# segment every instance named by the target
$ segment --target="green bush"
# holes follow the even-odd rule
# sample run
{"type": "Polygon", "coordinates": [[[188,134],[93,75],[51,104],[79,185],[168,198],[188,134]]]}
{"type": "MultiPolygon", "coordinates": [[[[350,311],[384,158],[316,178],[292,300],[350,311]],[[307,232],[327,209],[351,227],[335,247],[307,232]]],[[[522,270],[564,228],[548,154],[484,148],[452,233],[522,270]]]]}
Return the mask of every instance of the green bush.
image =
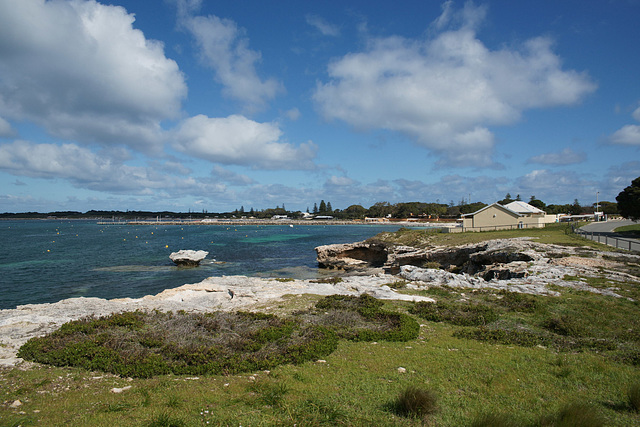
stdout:
{"type": "Polygon", "coordinates": [[[422,417],[436,413],[438,409],[436,396],[432,391],[413,386],[409,386],[401,392],[394,405],[395,412],[400,415],[414,417],[422,417]]]}
{"type": "Polygon", "coordinates": [[[628,389],[627,394],[628,405],[633,411],[640,412],[640,384],[634,384],[628,389]]]}
{"type": "Polygon", "coordinates": [[[575,317],[567,314],[560,315],[557,315],[547,319],[543,322],[542,326],[546,329],[557,334],[569,337],[581,337],[586,335],[586,331],[581,321],[575,317]]]}
{"type": "Polygon", "coordinates": [[[90,370],[98,370],[130,377],[146,378],[167,373],[192,375],[225,374],[270,369],[281,364],[297,364],[327,356],[337,348],[338,337],[359,341],[387,340],[392,341],[408,341],[419,336],[419,325],[410,315],[382,310],[383,303],[367,294],[359,297],[335,295],[322,299],[317,303],[315,311],[300,313],[294,318],[280,318],[271,314],[244,312],[229,313],[223,312],[202,314],[190,313],[135,312],[115,314],[100,318],[89,318],[67,323],[57,331],[44,337],[31,339],[20,348],[18,355],[27,360],[59,366],[75,366],[90,370]]]}
{"type": "Polygon", "coordinates": [[[534,313],[540,306],[538,298],[532,295],[514,292],[511,292],[502,290],[498,293],[502,297],[496,301],[497,304],[506,308],[511,311],[527,313],[534,313]]]}
{"type": "Polygon", "coordinates": [[[484,325],[496,321],[499,317],[498,313],[492,308],[484,304],[466,303],[456,303],[438,302],[434,303],[426,302],[417,302],[414,306],[410,308],[409,312],[429,321],[440,322],[444,322],[461,326],[475,326],[484,325]]]}
{"type": "Polygon", "coordinates": [[[473,339],[475,340],[508,345],[517,345],[525,347],[532,347],[538,345],[549,344],[545,338],[530,331],[522,329],[491,329],[484,327],[480,327],[472,330],[465,329],[454,332],[453,336],[459,338],[473,339]]]}
{"type": "Polygon", "coordinates": [[[122,322],[123,316],[114,321],[108,317],[71,322],[60,332],[29,340],[19,351],[19,355],[27,360],[59,366],[74,366],[92,370],[98,370],[126,376],[144,378],[168,373],[193,375],[231,373],[268,369],[283,363],[300,363],[329,355],[337,346],[337,336],[333,331],[312,325],[302,325],[270,315],[250,313],[219,313],[217,317],[194,314],[157,313],[135,314],[136,330],[131,330],[131,322],[122,322]],[[203,328],[203,320],[214,320],[224,326],[225,332],[211,333],[210,328],[203,328]],[[107,331],[102,328],[108,324],[114,325],[107,331]]]}
{"type": "Polygon", "coordinates": [[[324,325],[333,329],[341,338],[359,341],[377,341],[381,340],[392,341],[408,341],[418,337],[420,327],[416,320],[405,314],[382,310],[383,302],[367,294],[363,294],[358,297],[343,295],[334,295],[328,296],[317,302],[315,306],[317,310],[327,310],[324,325]]]}
{"type": "Polygon", "coordinates": [[[503,414],[485,414],[478,417],[471,423],[471,427],[518,427],[523,424],[503,414]]]}
{"type": "Polygon", "coordinates": [[[539,425],[543,427],[574,427],[578,426],[583,427],[600,427],[605,425],[604,419],[591,405],[584,403],[572,403],[560,409],[558,413],[554,415],[542,418],[539,425]]]}

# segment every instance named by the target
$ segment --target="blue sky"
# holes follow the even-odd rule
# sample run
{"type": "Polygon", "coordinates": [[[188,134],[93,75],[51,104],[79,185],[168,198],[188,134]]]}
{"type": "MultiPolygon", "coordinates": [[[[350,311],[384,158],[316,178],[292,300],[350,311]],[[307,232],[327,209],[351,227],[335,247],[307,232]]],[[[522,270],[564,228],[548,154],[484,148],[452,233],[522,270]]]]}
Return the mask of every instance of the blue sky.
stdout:
{"type": "Polygon", "coordinates": [[[339,210],[356,203],[368,207],[377,202],[495,202],[508,193],[551,203],[610,201],[640,173],[640,0],[494,1],[280,1],[0,0],[0,212],[109,209],[223,212],[241,207],[261,209],[285,205],[288,210],[304,210],[323,199],[339,210]]]}

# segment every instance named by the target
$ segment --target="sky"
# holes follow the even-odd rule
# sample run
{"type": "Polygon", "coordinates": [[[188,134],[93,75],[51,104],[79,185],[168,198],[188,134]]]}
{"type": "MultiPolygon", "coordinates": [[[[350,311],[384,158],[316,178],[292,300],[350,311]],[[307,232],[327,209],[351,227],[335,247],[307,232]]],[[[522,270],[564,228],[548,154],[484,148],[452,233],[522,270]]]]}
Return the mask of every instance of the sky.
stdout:
{"type": "Polygon", "coordinates": [[[494,203],[509,193],[528,201],[532,195],[548,204],[611,202],[640,172],[640,0],[407,1],[351,0],[302,1],[298,0],[0,0],[0,212],[126,210],[219,212],[280,207],[303,211],[325,199],[336,210],[357,204],[368,207],[378,202],[494,203]]]}

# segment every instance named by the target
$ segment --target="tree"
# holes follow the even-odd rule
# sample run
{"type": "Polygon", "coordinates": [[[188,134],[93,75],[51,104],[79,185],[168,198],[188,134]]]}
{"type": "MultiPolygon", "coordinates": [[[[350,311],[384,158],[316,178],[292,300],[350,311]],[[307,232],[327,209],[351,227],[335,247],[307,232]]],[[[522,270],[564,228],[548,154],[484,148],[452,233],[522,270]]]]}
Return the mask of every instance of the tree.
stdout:
{"type": "Polygon", "coordinates": [[[580,215],[582,212],[582,208],[578,200],[579,199],[574,199],[574,203],[571,205],[570,210],[570,214],[573,215],[580,215]]]}
{"type": "Polygon", "coordinates": [[[504,199],[498,202],[499,204],[504,205],[508,204],[514,201],[511,197],[510,193],[507,193],[504,199]]]}
{"type": "Polygon", "coordinates": [[[326,213],[327,209],[327,208],[326,204],[324,200],[321,200],[319,207],[319,213],[322,214],[326,213]]]}
{"type": "Polygon", "coordinates": [[[330,214],[333,213],[333,210],[330,202],[327,202],[327,208],[326,206],[327,212],[328,213],[330,214]]]}
{"type": "Polygon", "coordinates": [[[631,185],[627,187],[622,191],[621,191],[616,198],[618,211],[623,217],[636,221],[640,219],[640,176],[632,181],[631,185]]]}
{"type": "Polygon", "coordinates": [[[546,206],[546,204],[538,199],[534,196],[532,195],[529,202],[528,202],[530,205],[542,210],[544,210],[546,206]]]}
{"type": "Polygon", "coordinates": [[[343,212],[346,218],[355,219],[359,219],[363,218],[366,214],[366,210],[363,206],[359,205],[352,205],[348,207],[343,211],[343,212]]]}

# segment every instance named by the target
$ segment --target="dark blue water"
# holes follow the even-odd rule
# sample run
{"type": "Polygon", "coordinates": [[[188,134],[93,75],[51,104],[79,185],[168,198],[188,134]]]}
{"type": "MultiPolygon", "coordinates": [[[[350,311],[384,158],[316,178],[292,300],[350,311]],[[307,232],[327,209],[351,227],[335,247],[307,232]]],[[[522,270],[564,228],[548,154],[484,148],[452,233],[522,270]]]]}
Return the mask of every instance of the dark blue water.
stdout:
{"type": "Polygon", "coordinates": [[[357,225],[314,225],[290,227],[286,224],[276,226],[250,225],[237,226],[223,225],[169,225],[165,226],[97,225],[95,221],[0,221],[0,309],[11,308],[24,304],[54,302],[67,298],[84,296],[105,298],[140,297],[188,283],[196,283],[210,276],[235,275],[274,277],[312,278],[318,276],[315,247],[320,245],[361,241],[383,231],[396,231],[399,226],[357,225]],[[210,253],[198,268],[176,268],[169,258],[170,253],[181,249],[205,250],[210,253]]]}

